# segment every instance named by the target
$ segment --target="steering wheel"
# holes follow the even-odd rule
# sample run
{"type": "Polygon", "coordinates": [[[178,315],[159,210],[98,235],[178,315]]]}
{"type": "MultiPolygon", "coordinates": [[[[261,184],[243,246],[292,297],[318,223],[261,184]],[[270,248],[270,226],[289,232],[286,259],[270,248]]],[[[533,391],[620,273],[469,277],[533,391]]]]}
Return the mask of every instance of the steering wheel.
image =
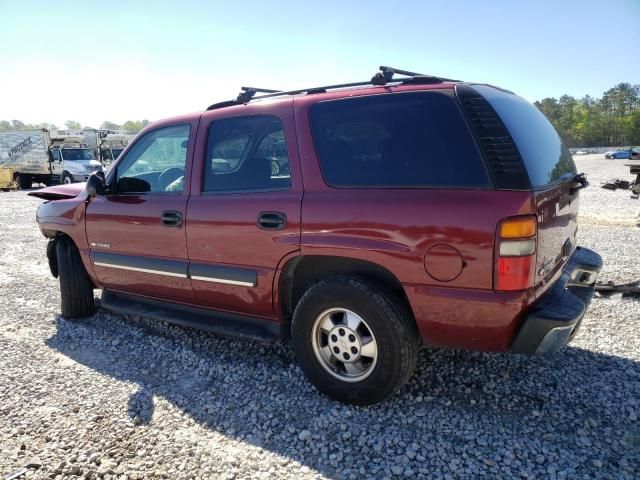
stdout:
{"type": "Polygon", "coordinates": [[[184,175],[184,169],[176,167],[171,167],[164,170],[159,176],[157,182],[157,186],[159,191],[165,191],[168,185],[179,178],[184,175]]]}

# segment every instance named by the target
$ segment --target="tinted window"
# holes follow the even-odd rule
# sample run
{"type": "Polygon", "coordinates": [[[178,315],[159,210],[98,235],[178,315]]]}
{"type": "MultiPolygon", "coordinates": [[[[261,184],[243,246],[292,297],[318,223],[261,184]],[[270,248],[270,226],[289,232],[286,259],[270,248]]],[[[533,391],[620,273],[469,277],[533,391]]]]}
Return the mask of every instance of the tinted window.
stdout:
{"type": "Polygon", "coordinates": [[[282,122],[275,116],[251,116],[218,120],[213,122],[209,129],[207,152],[204,176],[204,192],[282,189],[290,187],[289,161],[282,122]]]}
{"type": "Polygon", "coordinates": [[[181,192],[184,188],[184,177],[187,147],[190,131],[190,125],[180,125],[159,129],[149,132],[134,144],[118,167],[117,176],[117,192],[122,193],[159,192],[181,192]]]}
{"type": "Polygon", "coordinates": [[[311,109],[311,119],[314,137],[323,173],[328,184],[335,186],[426,187],[446,187],[481,188],[490,186],[487,173],[454,98],[450,92],[421,92],[371,96],[317,103],[311,109]]]}
{"type": "Polygon", "coordinates": [[[521,97],[484,85],[474,85],[473,88],[481,94],[492,106],[501,118],[516,144],[526,166],[531,183],[534,188],[544,187],[559,181],[572,178],[576,173],[576,168],[569,150],[560,136],[542,112],[521,97]]]}

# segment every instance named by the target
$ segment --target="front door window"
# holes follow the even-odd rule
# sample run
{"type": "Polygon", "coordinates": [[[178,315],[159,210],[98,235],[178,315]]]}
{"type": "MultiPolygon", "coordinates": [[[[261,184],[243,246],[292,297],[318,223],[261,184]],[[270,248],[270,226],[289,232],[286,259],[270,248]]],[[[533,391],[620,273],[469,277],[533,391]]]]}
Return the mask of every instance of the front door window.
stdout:
{"type": "Polygon", "coordinates": [[[179,125],[155,130],[148,133],[134,145],[120,164],[116,173],[115,192],[120,194],[131,193],[179,193],[183,191],[188,142],[190,131],[190,125],[179,125]]]}

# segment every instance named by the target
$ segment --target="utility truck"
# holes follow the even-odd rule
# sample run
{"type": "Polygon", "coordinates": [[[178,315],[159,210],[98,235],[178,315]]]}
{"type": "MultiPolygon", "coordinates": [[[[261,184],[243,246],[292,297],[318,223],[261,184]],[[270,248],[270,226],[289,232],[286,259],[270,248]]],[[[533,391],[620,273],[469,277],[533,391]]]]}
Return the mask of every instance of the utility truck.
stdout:
{"type": "Polygon", "coordinates": [[[38,130],[14,130],[0,131],[0,168],[10,168],[13,172],[13,178],[21,189],[31,188],[33,182],[42,183],[48,186],[61,183],[69,183],[85,181],[91,173],[103,170],[101,163],[95,158],[95,132],[74,132],[43,129],[38,130]]]}
{"type": "Polygon", "coordinates": [[[135,135],[123,130],[112,130],[102,129],[97,131],[97,141],[100,160],[105,170],[108,170],[112,162],[115,161],[135,135]]]}

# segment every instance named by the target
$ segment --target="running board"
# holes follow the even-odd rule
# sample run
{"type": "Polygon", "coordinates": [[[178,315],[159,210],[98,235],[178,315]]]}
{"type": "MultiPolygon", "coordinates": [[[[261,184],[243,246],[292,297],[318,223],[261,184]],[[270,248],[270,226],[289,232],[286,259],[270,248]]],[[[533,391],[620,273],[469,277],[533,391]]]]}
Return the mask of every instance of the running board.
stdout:
{"type": "Polygon", "coordinates": [[[223,336],[236,337],[264,342],[271,342],[283,337],[281,325],[278,321],[246,316],[154,300],[140,296],[120,293],[105,290],[102,294],[100,305],[104,309],[121,314],[147,317],[186,327],[212,332],[223,336]]]}

